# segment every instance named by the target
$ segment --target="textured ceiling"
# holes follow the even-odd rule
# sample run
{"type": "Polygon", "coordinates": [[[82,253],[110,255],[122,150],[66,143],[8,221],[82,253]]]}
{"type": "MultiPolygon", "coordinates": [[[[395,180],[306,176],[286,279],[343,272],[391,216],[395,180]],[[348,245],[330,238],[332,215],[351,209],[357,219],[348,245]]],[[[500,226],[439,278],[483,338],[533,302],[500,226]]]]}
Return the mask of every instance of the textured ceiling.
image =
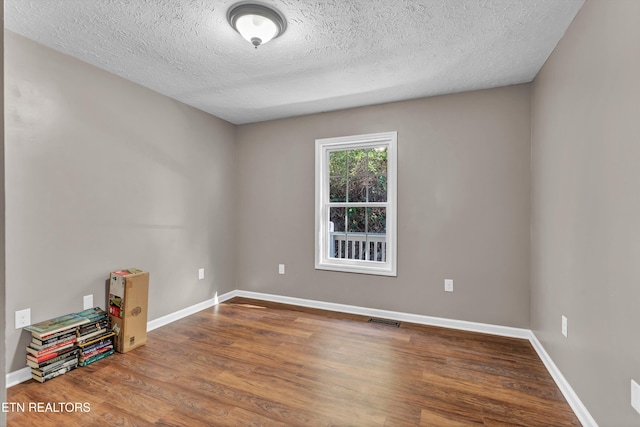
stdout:
{"type": "Polygon", "coordinates": [[[252,122],[366,105],[528,82],[534,78],[584,2],[579,0],[263,0],[279,9],[287,18],[288,28],[283,35],[256,50],[226,23],[226,12],[238,0],[5,0],[5,26],[10,30],[236,124],[252,122]]]}

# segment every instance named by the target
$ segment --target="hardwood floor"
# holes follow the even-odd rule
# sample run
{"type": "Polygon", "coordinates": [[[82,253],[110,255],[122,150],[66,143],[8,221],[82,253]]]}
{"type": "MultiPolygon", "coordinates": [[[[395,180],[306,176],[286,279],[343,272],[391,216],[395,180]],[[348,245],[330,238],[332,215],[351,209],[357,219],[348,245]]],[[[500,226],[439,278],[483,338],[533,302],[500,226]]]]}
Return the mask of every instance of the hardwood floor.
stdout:
{"type": "Polygon", "coordinates": [[[147,345],[126,354],[118,354],[42,384],[31,380],[8,389],[8,402],[25,403],[25,411],[8,412],[8,426],[190,426],[410,426],[576,426],[580,424],[528,341],[403,323],[400,328],[366,322],[369,318],[237,298],[150,332],[147,345]],[[90,412],[52,412],[29,412],[29,402],[89,402],[90,412]]]}

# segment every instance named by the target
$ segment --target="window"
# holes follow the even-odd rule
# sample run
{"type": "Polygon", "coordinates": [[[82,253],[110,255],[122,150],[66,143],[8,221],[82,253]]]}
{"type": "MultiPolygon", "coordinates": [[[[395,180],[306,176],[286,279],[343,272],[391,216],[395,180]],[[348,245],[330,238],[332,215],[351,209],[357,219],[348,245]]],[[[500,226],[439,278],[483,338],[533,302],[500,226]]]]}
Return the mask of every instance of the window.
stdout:
{"type": "Polygon", "coordinates": [[[316,140],[316,269],[383,275],[396,276],[396,186],[397,132],[383,133],[316,140]]]}

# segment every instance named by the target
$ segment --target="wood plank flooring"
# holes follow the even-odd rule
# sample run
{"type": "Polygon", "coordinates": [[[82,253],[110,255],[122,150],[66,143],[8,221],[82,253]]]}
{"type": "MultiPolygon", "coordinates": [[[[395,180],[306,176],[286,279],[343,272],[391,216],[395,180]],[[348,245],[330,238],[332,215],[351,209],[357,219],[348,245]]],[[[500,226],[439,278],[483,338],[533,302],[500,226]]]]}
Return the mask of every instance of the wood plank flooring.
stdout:
{"type": "Polygon", "coordinates": [[[581,426],[528,341],[403,323],[400,328],[366,322],[369,318],[237,298],[150,332],[147,345],[124,355],[118,354],[42,384],[32,380],[8,389],[8,402],[24,403],[27,410],[7,413],[8,426],[190,426],[581,426]],[[89,402],[91,412],[28,412],[28,402],[89,402]]]}

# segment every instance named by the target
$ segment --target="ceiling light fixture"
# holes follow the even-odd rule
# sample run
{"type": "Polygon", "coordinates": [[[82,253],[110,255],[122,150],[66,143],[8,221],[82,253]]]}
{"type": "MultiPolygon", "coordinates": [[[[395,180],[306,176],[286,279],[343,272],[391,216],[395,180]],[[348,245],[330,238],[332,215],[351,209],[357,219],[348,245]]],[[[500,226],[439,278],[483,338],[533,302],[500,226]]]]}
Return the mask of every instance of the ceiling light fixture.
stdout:
{"type": "Polygon", "coordinates": [[[286,26],[286,22],[282,14],[277,10],[262,4],[242,2],[235,5],[230,8],[227,14],[227,18],[230,25],[244,38],[251,43],[257,48],[259,45],[264,44],[284,33],[286,26]]]}

